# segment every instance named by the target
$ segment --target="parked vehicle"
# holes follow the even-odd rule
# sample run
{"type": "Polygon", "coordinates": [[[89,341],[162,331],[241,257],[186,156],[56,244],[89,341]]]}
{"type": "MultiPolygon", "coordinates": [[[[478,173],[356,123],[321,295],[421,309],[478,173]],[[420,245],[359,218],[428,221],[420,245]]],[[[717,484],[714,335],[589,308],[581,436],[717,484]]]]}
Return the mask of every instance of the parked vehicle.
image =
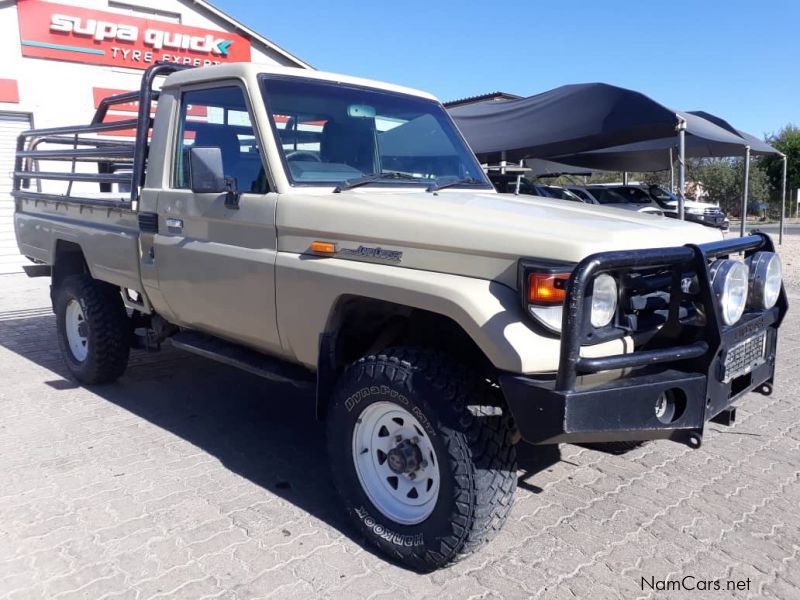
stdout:
{"type": "Polygon", "coordinates": [[[568,190],[577,195],[585,202],[632,211],[660,216],[664,215],[662,210],[649,201],[645,201],[624,196],[608,186],[600,185],[576,187],[575,185],[568,190]]]}
{"type": "MultiPolygon", "coordinates": [[[[576,202],[584,202],[581,198],[563,187],[545,185],[534,183],[527,179],[523,178],[520,180],[519,191],[520,194],[530,195],[576,202]]],[[[489,178],[498,193],[516,193],[517,189],[517,175],[489,173],[489,178]]]]}
{"type": "MultiPolygon", "coordinates": [[[[661,209],[667,217],[678,218],[678,207],[679,197],[657,185],[643,186],[632,185],[624,186],[620,185],[612,188],[617,192],[629,198],[650,202],[653,206],[661,209]]],[[[684,218],[688,221],[725,230],[729,229],[730,223],[728,217],[717,205],[685,199],[684,204],[684,218]]]]}
{"type": "Polygon", "coordinates": [[[722,241],[719,231],[597,206],[497,194],[440,103],[426,93],[340,75],[261,65],[231,64],[193,69],[161,64],[146,70],[140,93],[115,95],[102,101],[91,124],[27,131],[20,136],[14,176],[15,226],[19,249],[36,263],[25,268],[30,276],[50,276],[59,345],[69,371],[83,384],[111,383],[125,371],[131,346],[156,351],[165,342],[282,383],[309,387],[316,395],[317,415],[326,422],[328,451],[334,482],[355,527],[386,555],[420,571],[441,567],[479,548],[499,530],[509,515],[517,482],[516,442],[543,444],[667,438],[699,447],[707,420],[732,423],[736,404],[748,391],[771,394],[779,326],[787,309],[779,259],[767,234],[722,241]],[[139,119],[105,122],[109,107],[138,101],[139,119]],[[104,140],[93,135],[136,127],[135,143],[104,140]],[[114,184],[130,185],[130,195],[114,194],[114,184]],[[167,74],[159,93],[152,90],[155,77],[167,74]],[[743,251],[744,261],[727,258],[743,251]]]}

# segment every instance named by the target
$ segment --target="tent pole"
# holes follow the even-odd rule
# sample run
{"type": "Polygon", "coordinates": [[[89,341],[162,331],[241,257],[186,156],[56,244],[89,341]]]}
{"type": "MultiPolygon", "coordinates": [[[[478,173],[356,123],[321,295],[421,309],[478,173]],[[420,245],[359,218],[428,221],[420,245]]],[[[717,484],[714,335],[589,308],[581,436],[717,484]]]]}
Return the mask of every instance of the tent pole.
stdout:
{"type": "Polygon", "coordinates": [[[629,180],[629,175],[627,171],[624,171],[623,174],[623,185],[626,185],[627,187],[629,180]]]}
{"type": "Polygon", "coordinates": [[[670,193],[674,193],[675,189],[674,172],[674,166],[672,146],[669,150],[670,175],[670,193]]]}
{"type": "Polygon", "coordinates": [[[784,226],[786,207],[786,196],[787,174],[787,164],[788,158],[785,153],[783,156],[783,173],[782,186],[781,209],[780,221],[779,238],[779,245],[782,245],[784,233],[784,226]]]}
{"type": "Polygon", "coordinates": [[[678,217],[681,221],[685,219],[685,145],[686,120],[680,119],[678,127],[679,139],[679,192],[678,213],[678,217]]]}
{"type": "Polygon", "coordinates": [[[750,145],[745,146],[745,165],[743,189],[741,212],[740,237],[744,237],[745,233],[747,213],[747,204],[749,188],[750,155],[750,145]]]}

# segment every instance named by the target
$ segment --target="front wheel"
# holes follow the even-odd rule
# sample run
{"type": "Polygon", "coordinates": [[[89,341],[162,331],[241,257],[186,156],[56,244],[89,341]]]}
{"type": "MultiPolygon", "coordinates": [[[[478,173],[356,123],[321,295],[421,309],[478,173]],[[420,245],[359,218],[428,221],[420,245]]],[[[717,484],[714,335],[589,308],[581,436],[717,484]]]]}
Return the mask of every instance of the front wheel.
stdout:
{"type": "Polygon", "coordinates": [[[361,359],[346,369],[335,390],[328,421],[328,448],[335,484],[357,528],[386,555],[421,572],[439,568],[472,552],[491,539],[501,528],[511,510],[516,483],[516,455],[507,413],[488,402],[484,386],[440,353],[398,347],[361,359]]]}
{"type": "Polygon", "coordinates": [[[130,324],[118,289],[106,283],[96,280],[85,274],[66,277],[55,292],[55,310],[57,322],[58,340],[62,356],[68,369],[79,382],[86,384],[96,384],[114,381],[125,371],[129,357],[130,335],[130,324]]]}

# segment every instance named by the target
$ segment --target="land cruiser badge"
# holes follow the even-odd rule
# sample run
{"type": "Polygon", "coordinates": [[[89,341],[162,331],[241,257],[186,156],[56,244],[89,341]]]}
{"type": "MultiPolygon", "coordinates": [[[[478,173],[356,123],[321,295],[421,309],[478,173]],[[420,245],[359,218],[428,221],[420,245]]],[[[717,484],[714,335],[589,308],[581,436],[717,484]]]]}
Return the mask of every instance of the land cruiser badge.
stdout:
{"type": "Polygon", "coordinates": [[[347,248],[341,248],[338,252],[345,255],[359,257],[364,257],[396,262],[400,262],[403,254],[401,251],[387,250],[380,247],[368,247],[361,245],[357,249],[347,248]]]}

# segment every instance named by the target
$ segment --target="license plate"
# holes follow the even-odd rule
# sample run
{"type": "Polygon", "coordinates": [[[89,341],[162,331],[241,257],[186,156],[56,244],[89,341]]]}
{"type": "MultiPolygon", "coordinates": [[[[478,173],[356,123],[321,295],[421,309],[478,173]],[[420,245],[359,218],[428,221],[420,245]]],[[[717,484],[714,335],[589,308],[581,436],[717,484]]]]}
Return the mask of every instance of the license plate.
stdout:
{"type": "Polygon", "coordinates": [[[767,331],[762,331],[731,347],[726,354],[723,366],[722,381],[726,383],[737,377],[744,375],[750,372],[755,368],[765,362],[767,331]]]}

